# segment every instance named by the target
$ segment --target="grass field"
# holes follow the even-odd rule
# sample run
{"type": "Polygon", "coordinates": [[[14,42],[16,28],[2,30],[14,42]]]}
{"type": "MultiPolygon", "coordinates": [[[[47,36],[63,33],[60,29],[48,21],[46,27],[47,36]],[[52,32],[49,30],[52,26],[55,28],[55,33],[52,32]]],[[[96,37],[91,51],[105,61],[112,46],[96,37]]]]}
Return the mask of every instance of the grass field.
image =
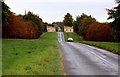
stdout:
{"type": "Polygon", "coordinates": [[[2,74],[2,39],[0,39],[0,77],[2,74]]]}
{"type": "Polygon", "coordinates": [[[95,46],[108,50],[114,53],[120,54],[120,51],[118,46],[120,46],[120,43],[110,42],[99,42],[87,41],[82,41],[82,43],[83,43],[95,46]]]}
{"type": "Polygon", "coordinates": [[[3,75],[59,75],[63,74],[62,63],[61,64],[60,50],[59,45],[57,39],[57,34],[55,33],[45,33],[38,39],[33,39],[29,40],[23,39],[3,39],[2,44],[3,44],[2,59],[3,57],[2,71],[3,75]]]}
{"type": "Polygon", "coordinates": [[[71,37],[73,38],[74,42],[78,42],[81,41],[82,37],[81,39],[76,33],[72,32],[64,32],[64,37],[66,42],[68,38],[71,37]]]}

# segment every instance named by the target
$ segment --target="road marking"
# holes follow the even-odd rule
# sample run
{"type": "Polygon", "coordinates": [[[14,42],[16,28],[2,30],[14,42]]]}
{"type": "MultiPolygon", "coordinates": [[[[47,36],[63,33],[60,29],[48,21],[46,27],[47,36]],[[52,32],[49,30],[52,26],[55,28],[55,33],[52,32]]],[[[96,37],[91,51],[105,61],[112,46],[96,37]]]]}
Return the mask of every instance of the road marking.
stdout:
{"type": "MultiPolygon", "coordinates": [[[[88,52],[96,56],[97,58],[98,56],[98,59],[102,60],[104,64],[106,64],[110,66],[111,68],[111,66],[116,68],[114,69],[116,70],[117,69],[118,71],[118,65],[116,65],[112,63],[105,59],[106,56],[104,55],[99,55],[94,52],[88,52]]],[[[78,47],[79,44],[78,43],[75,47],[74,43],[68,43],[70,44],[74,47],[78,49],[79,49],[79,45],[78,47]]],[[[90,48],[88,49],[94,49],[85,45],[83,46],[90,48]]],[[[75,42],[75,44],[76,44],[76,43],[75,42]]],[[[92,50],[90,50],[90,51],[91,51],[92,50]]]]}
{"type": "MultiPolygon", "coordinates": [[[[118,70],[118,65],[116,65],[108,61],[108,60],[105,59],[106,56],[105,55],[97,55],[95,52],[89,52],[97,57],[100,59],[105,62],[108,63],[109,66],[111,67],[110,65],[111,65],[116,68],[115,69],[117,69],[118,70]],[[111,64],[109,65],[109,64],[111,64]]],[[[91,47],[87,47],[92,49],[91,47]]],[[[106,64],[104,63],[104,64],[106,64]]]]}

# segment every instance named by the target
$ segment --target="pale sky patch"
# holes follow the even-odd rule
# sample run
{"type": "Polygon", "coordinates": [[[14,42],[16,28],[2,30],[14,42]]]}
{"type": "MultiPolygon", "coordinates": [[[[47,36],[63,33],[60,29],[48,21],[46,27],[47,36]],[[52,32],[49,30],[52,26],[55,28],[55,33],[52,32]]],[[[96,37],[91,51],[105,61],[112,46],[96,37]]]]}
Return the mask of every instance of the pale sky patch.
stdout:
{"type": "Polygon", "coordinates": [[[97,21],[102,23],[107,22],[112,22],[114,20],[107,20],[107,18],[105,17],[103,18],[97,18],[97,21]]]}
{"type": "Polygon", "coordinates": [[[95,2],[99,3],[104,2],[105,4],[105,2],[109,3],[110,2],[114,2],[114,0],[6,0],[4,1],[11,2],[33,2],[31,3],[36,2],[84,2],[87,3],[85,2],[91,3],[95,3],[93,2],[97,3],[95,2]]]}
{"type": "Polygon", "coordinates": [[[15,13],[18,14],[25,14],[25,8],[28,11],[34,12],[33,13],[38,15],[42,18],[44,22],[53,23],[51,22],[63,21],[63,19],[64,15],[68,12],[72,15],[75,20],[76,18],[76,16],[81,15],[83,13],[90,15],[91,15],[96,18],[96,19],[100,21],[106,21],[104,22],[108,21],[106,20],[108,16],[107,13],[106,8],[111,8],[116,6],[115,1],[113,0],[5,0],[5,3],[11,8],[10,10],[15,13]]]}

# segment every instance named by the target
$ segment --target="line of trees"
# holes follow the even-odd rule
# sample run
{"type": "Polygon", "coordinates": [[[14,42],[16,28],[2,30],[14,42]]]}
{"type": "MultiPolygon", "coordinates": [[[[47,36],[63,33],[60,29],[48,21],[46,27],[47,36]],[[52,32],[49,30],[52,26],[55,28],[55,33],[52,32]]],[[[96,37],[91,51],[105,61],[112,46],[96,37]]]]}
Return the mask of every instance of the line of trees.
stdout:
{"type": "Polygon", "coordinates": [[[112,33],[112,28],[111,28],[109,23],[99,23],[95,18],[90,15],[89,16],[84,13],[83,13],[79,16],[76,17],[76,20],[73,20],[72,15],[69,13],[68,13],[64,16],[63,25],[64,26],[68,26],[69,27],[73,26],[74,30],[74,32],[80,36],[82,36],[85,40],[92,41],[114,41],[113,37],[114,35],[112,33]]]}
{"type": "Polygon", "coordinates": [[[47,31],[46,23],[43,22],[41,18],[38,17],[40,16],[33,14],[33,13],[29,11],[27,14],[23,15],[15,15],[15,13],[14,13],[9,10],[10,9],[3,1],[2,3],[2,10],[3,8],[2,13],[2,37],[5,38],[17,38],[30,39],[34,39],[39,38],[42,33],[47,31]]]}
{"type": "Polygon", "coordinates": [[[84,39],[90,41],[115,41],[120,42],[120,2],[119,0],[115,0],[118,5],[119,6],[112,8],[114,9],[107,9],[109,17],[108,19],[113,19],[113,22],[107,23],[107,22],[105,23],[101,23],[97,21],[95,21],[97,20],[90,15],[91,16],[89,16],[83,13],[82,14],[82,15],[76,17],[76,20],[73,20],[72,15],[69,13],[68,13],[64,16],[63,25],[64,26],[69,26],[69,27],[73,26],[74,28],[74,32],[81,36],[83,36],[84,39]]]}
{"type": "Polygon", "coordinates": [[[97,20],[90,15],[91,16],[89,16],[83,13],[81,16],[77,16],[76,19],[76,21],[74,21],[74,33],[75,31],[78,35],[83,36],[84,39],[90,41],[112,41],[113,39],[112,38],[111,29],[108,23],[100,23],[97,21],[95,21],[97,20]]]}
{"type": "MultiPolygon", "coordinates": [[[[119,6],[112,8],[114,9],[107,9],[109,17],[108,19],[113,19],[113,22],[109,23],[99,23],[95,18],[90,15],[89,16],[83,13],[82,15],[76,17],[76,20],[73,20],[72,15],[69,13],[67,13],[64,17],[62,24],[65,25],[61,27],[64,29],[64,26],[70,26],[69,27],[73,26],[74,28],[74,32],[81,36],[83,36],[84,39],[92,41],[120,41],[120,1],[118,0],[116,0],[116,2],[118,5],[119,6]]],[[[44,23],[41,18],[40,19],[38,15],[36,15],[29,11],[27,14],[23,15],[16,15],[8,9],[10,9],[3,1],[2,4],[2,34],[3,38],[35,38],[39,38],[39,37],[42,33],[47,31],[47,23],[44,23]]]]}
{"type": "Polygon", "coordinates": [[[114,9],[107,9],[109,17],[108,19],[113,19],[114,21],[109,23],[105,22],[106,23],[101,23],[97,21],[95,21],[97,20],[90,15],[91,16],[89,16],[83,13],[82,14],[82,15],[76,17],[76,20],[73,20],[72,15],[69,13],[68,13],[64,16],[63,25],[65,26],[69,26],[69,27],[73,26],[74,28],[74,32],[78,34],[79,36],[83,36],[84,39],[90,41],[115,41],[120,42],[120,1],[118,0],[116,0],[116,2],[118,5],[119,6],[112,8],[114,9]]]}

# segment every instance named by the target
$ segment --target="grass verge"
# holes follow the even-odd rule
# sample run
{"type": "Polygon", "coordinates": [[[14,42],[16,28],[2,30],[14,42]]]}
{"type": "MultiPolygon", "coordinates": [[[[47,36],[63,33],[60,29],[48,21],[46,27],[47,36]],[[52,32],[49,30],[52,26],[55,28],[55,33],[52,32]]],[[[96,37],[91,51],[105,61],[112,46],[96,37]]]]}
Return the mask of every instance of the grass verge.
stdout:
{"type": "Polygon", "coordinates": [[[120,54],[120,50],[119,49],[120,43],[112,42],[101,42],[87,41],[83,41],[80,43],[83,43],[94,46],[104,49],[105,49],[117,54],[120,54]]]}
{"type": "Polygon", "coordinates": [[[71,37],[73,38],[74,42],[78,42],[82,40],[82,38],[75,33],[73,32],[64,32],[64,37],[66,42],[68,38],[71,37]]]}
{"type": "Polygon", "coordinates": [[[60,50],[59,45],[57,39],[57,34],[55,33],[45,33],[38,39],[27,40],[25,39],[3,39],[2,44],[3,45],[2,50],[2,62],[3,60],[2,69],[2,74],[5,75],[61,75],[63,74],[63,70],[61,64],[60,50]]]}

